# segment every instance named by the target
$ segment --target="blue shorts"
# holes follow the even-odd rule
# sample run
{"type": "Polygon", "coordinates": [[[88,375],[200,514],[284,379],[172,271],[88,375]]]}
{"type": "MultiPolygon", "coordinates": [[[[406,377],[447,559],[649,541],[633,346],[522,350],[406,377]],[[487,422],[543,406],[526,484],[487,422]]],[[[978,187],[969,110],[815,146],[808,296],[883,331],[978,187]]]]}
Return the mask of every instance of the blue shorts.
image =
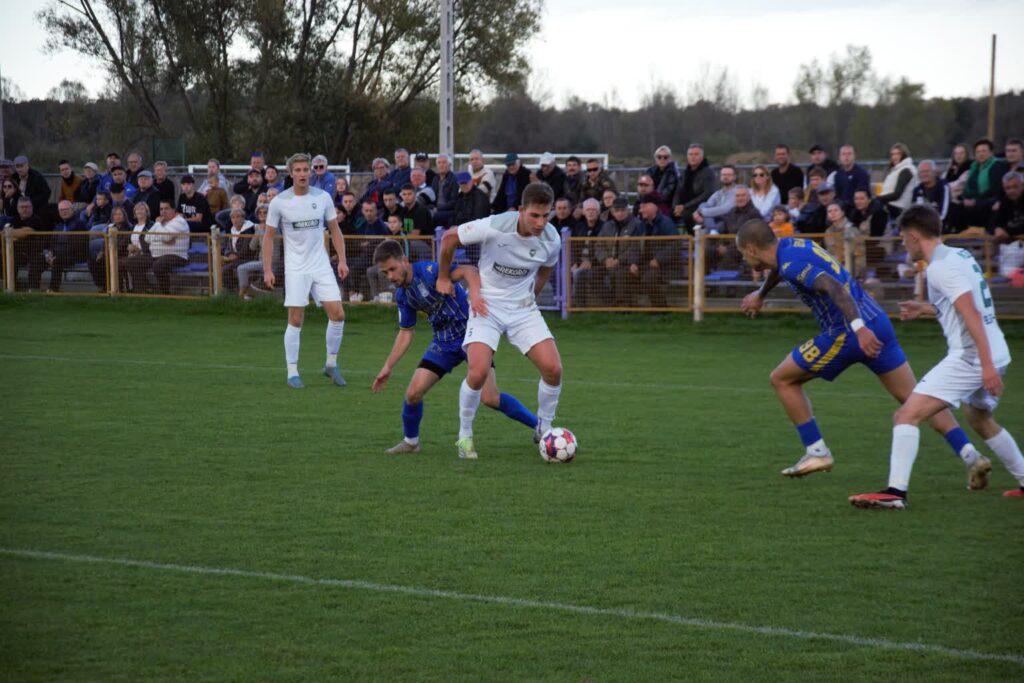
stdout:
{"type": "Polygon", "coordinates": [[[467,359],[466,353],[461,346],[461,341],[447,344],[433,340],[423,356],[419,366],[432,371],[440,377],[451,372],[456,367],[467,359]]]}
{"type": "Polygon", "coordinates": [[[856,363],[862,363],[877,375],[885,374],[899,367],[906,362],[906,357],[900,346],[891,323],[887,316],[879,315],[865,325],[872,330],[883,345],[879,355],[875,358],[868,357],[861,351],[856,335],[851,332],[832,334],[823,333],[793,349],[791,356],[798,366],[822,379],[832,381],[850,366],[856,363]]]}

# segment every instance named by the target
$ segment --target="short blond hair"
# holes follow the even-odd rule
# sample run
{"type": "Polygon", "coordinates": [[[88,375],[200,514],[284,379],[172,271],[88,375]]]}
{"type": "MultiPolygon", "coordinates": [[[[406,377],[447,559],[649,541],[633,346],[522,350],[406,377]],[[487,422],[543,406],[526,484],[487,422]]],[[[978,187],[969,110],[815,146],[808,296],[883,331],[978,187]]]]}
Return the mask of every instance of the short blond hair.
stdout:
{"type": "Polygon", "coordinates": [[[287,162],[287,166],[290,172],[296,163],[304,162],[311,165],[311,158],[308,154],[302,153],[296,153],[288,158],[287,162]]]}

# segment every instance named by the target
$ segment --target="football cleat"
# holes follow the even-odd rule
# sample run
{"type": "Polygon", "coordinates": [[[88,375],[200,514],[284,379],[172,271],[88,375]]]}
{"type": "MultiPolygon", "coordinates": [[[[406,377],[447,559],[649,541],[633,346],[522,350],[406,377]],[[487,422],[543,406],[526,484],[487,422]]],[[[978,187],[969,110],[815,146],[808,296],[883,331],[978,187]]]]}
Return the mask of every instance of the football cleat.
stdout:
{"type": "Polygon", "coordinates": [[[300,389],[305,388],[300,376],[296,375],[294,376],[288,377],[287,382],[288,386],[296,389],[300,389]]]}
{"type": "Polygon", "coordinates": [[[539,422],[535,429],[533,436],[533,441],[535,444],[539,444],[541,440],[542,436],[542,431],[539,422]]]}
{"type": "Polygon", "coordinates": [[[849,496],[848,500],[854,507],[867,508],[904,509],[907,507],[907,503],[905,494],[901,494],[893,489],[886,489],[884,492],[859,494],[849,496]]]}
{"type": "Polygon", "coordinates": [[[821,456],[813,455],[809,453],[805,454],[796,464],[781,471],[784,476],[795,478],[803,477],[816,472],[828,472],[832,470],[834,461],[833,457],[830,452],[821,456]]]}
{"type": "Polygon", "coordinates": [[[976,456],[974,463],[967,468],[968,482],[967,490],[981,490],[986,488],[988,484],[988,476],[992,469],[991,462],[984,456],[979,453],[976,456]]]}
{"type": "Polygon", "coordinates": [[[478,455],[474,447],[472,435],[458,439],[456,443],[459,459],[477,459],[478,455]]]}
{"type": "Polygon", "coordinates": [[[390,454],[397,454],[420,453],[421,449],[419,443],[414,445],[409,443],[403,439],[403,440],[393,447],[386,450],[385,453],[390,454]]]}
{"type": "Polygon", "coordinates": [[[342,376],[338,367],[336,366],[325,366],[323,369],[323,375],[331,380],[332,383],[340,387],[346,386],[346,382],[342,376]]]}
{"type": "Polygon", "coordinates": [[[1017,489],[1005,491],[1002,495],[1004,497],[1013,498],[1015,497],[1020,498],[1024,498],[1024,487],[1022,487],[1017,489]]]}

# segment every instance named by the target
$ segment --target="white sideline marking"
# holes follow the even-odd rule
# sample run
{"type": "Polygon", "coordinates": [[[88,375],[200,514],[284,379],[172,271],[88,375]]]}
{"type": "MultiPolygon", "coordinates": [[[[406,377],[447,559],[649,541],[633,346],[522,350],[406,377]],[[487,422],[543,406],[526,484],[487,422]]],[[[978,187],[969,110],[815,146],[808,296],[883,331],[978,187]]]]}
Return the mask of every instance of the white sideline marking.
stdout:
{"type": "Polygon", "coordinates": [[[226,576],[329,587],[333,587],[443,599],[565,612],[575,614],[661,622],[703,629],[723,630],[762,635],[814,640],[821,640],[872,648],[941,655],[962,659],[1013,663],[1024,666],[1024,654],[992,653],[946,647],[941,645],[791,629],[783,627],[758,626],[735,622],[723,622],[663,613],[599,607],[499,596],[480,595],[455,591],[386,584],[350,579],[327,579],[289,574],[168,563],[12,548],[0,548],[0,554],[24,558],[105,564],[154,570],[204,575],[226,576]]]}

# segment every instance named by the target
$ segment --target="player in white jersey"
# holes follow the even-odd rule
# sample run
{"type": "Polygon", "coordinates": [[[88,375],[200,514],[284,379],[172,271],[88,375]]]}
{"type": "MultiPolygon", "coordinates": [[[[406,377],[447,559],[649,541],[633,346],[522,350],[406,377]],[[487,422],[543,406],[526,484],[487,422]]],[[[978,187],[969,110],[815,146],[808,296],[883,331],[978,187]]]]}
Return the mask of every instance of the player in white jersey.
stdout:
{"type": "Polygon", "coordinates": [[[456,249],[462,245],[480,244],[481,249],[478,267],[485,313],[481,315],[474,310],[467,324],[463,345],[468,359],[467,375],[460,388],[460,429],[457,444],[459,458],[477,458],[473,442],[473,423],[500,338],[504,334],[539,370],[541,377],[538,387],[538,423],[535,440],[549,428],[554,418],[561,390],[562,366],[555,342],[536,304],[536,298],[556,264],[561,246],[558,233],[547,221],[554,200],[551,188],[542,182],[526,186],[519,210],[506,212],[461,225],[448,231],[443,238],[436,290],[443,294],[452,294],[451,263],[456,249]]]}
{"type": "MultiPolygon", "coordinates": [[[[1003,494],[1009,497],[1024,497],[1024,457],[1014,438],[993,419],[993,412],[1003,391],[1002,378],[1011,360],[1007,344],[998,324],[990,291],[981,269],[969,251],[945,246],[940,239],[942,224],[937,212],[926,204],[907,208],[900,218],[901,237],[911,259],[927,261],[928,302],[908,301],[900,303],[902,319],[914,319],[931,312],[937,315],[948,343],[948,355],[921,379],[911,395],[895,414],[888,489],[881,492],[850,496],[850,502],[857,507],[905,508],[909,480],[919,443],[919,423],[947,407],[957,408],[962,402],[969,424],[996,454],[1019,484],[1019,488],[1003,494]]],[[[978,454],[970,469],[988,471],[991,467],[986,458],[978,454]]]]}
{"type": "Polygon", "coordinates": [[[322,306],[329,319],[326,334],[326,361],[322,373],[338,386],[344,386],[345,382],[338,368],[337,360],[344,329],[344,313],[340,291],[323,239],[324,230],[328,229],[338,257],[337,276],[344,281],[349,271],[346,261],[344,241],[337,220],[336,211],[331,197],[323,190],[310,186],[310,157],[305,154],[294,154],[287,162],[293,186],[275,196],[269,206],[262,249],[265,282],[272,288],[275,283],[273,268],[273,238],[275,230],[280,230],[284,241],[285,297],[284,306],[288,307],[288,323],[284,336],[284,342],[289,386],[296,388],[305,387],[298,373],[298,363],[301,328],[311,292],[317,304],[322,306]]]}

